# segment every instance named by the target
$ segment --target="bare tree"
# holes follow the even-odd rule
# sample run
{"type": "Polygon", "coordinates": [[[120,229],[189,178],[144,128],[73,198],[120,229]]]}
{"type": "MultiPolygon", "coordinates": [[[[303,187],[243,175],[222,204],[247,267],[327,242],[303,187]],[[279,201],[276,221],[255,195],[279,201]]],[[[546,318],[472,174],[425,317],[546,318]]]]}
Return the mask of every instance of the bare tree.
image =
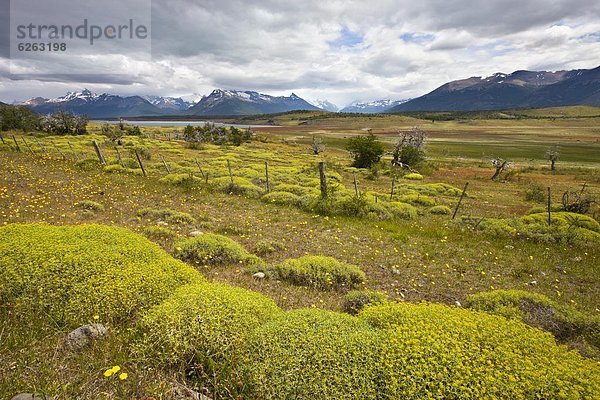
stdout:
{"type": "Polygon", "coordinates": [[[511,166],[511,163],[504,159],[497,157],[491,161],[492,164],[495,168],[496,169],[494,174],[491,179],[495,181],[500,175],[503,171],[511,166]]]}
{"type": "Polygon", "coordinates": [[[392,166],[399,166],[411,170],[411,167],[424,159],[424,154],[423,149],[426,143],[427,135],[420,127],[415,126],[409,131],[398,131],[398,139],[392,154],[392,166]]]}
{"type": "Polygon", "coordinates": [[[318,155],[325,150],[325,146],[322,142],[321,138],[315,135],[312,136],[311,149],[313,155],[318,155]]]}
{"type": "Polygon", "coordinates": [[[559,155],[558,148],[556,145],[549,148],[546,153],[546,158],[550,163],[551,171],[555,171],[556,170],[556,166],[555,165],[559,158],[559,155]]]}

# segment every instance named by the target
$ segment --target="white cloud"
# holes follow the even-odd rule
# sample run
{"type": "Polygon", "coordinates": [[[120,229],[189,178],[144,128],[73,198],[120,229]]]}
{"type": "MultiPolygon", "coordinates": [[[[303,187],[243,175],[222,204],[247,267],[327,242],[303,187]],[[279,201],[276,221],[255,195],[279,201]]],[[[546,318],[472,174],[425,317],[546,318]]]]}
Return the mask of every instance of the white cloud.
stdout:
{"type": "MultiPolygon", "coordinates": [[[[396,99],[419,96],[450,80],[522,69],[563,69],[596,67],[600,58],[600,47],[595,39],[600,31],[600,2],[585,0],[487,1],[474,6],[467,0],[394,1],[388,0],[371,2],[335,0],[331,1],[313,0],[300,2],[223,0],[175,0],[167,2],[155,1],[153,5],[153,59],[150,63],[131,54],[99,57],[88,61],[114,68],[119,75],[102,82],[92,77],[54,82],[34,80],[10,80],[6,69],[0,63],[0,100],[10,101],[39,95],[49,97],[82,87],[121,94],[149,94],[180,95],[188,93],[206,93],[216,87],[257,90],[278,95],[293,92],[311,99],[326,98],[342,106],[356,99],[370,100],[384,97],[396,99]],[[341,32],[345,32],[352,46],[331,45],[340,42],[341,32]]],[[[57,60],[58,65],[80,60],[57,60]]]]}

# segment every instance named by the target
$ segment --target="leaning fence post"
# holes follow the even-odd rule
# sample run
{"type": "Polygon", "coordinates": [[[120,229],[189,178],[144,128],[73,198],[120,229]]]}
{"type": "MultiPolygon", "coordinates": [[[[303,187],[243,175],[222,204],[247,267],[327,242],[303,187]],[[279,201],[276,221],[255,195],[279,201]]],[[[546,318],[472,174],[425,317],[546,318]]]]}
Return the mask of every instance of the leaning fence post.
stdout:
{"type": "Polygon", "coordinates": [[[391,189],[390,194],[390,200],[394,199],[393,198],[395,187],[396,174],[394,172],[392,175],[391,189]]]}
{"type": "Polygon", "coordinates": [[[322,198],[326,198],[328,196],[327,183],[325,171],[325,166],[324,162],[319,162],[319,168],[320,186],[321,196],[322,198]]]}
{"type": "Polygon", "coordinates": [[[1,140],[4,145],[5,143],[5,141],[2,135],[0,133],[0,140],[1,140]]]}
{"type": "Polygon", "coordinates": [[[356,172],[354,172],[353,175],[353,180],[355,192],[355,196],[358,197],[359,197],[359,192],[357,183],[356,172]]]}
{"type": "Polygon", "coordinates": [[[78,160],[79,162],[79,157],[75,150],[70,142],[67,142],[70,149],[74,156],[77,162],[78,160]]]}
{"type": "Polygon", "coordinates": [[[268,168],[268,162],[265,161],[265,167],[266,185],[266,192],[269,193],[270,191],[269,171],[268,168]]]}
{"type": "Polygon", "coordinates": [[[56,150],[59,155],[65,160],[66,160],[66,156],[64,155],[56,144],[55,142],[51,141],[51,143],[56,150]]]}
{"type": "Polygon", "coordinates": [[[138,162],[142,171],[142,172],[145,178],[147,175],[141,159],[137,150],[136,148],[134,151],[138,162]]]}
{"type": "Polygon", "coordinates": [[[34,140],[38,146],[39,147],[40,147],[42,153],[46,153],[46,148],[41,144],[37,138],[34,138],[34,140]]]}
{"type": "Polygon", "coordinates": [[[171,171],[163,156],[161,154],[160,157],[165,168],[168,174],[171,174],[171,171]]]}
{"type": "Polygon", "coordinates": [[[206,177],[202,168],[197,158],[195,158],[195,162],[202,176],[202,177],[206,179],[206,177]]]}
{"type": "Polygon", "coordinates": [[[118,147],[116,145],[115,148],[117,155],[118,162],[121,167],[124,167],[124,165],[120,151],[118,147]]]}
{"type": "Polygon", "coordinates": [[[464,196],[465,196],[466,191],[469,183],[467,182],[465,185],[458,202],[455,208],[453,215],[452,214],[452,219],[455,219],[457,213],[464,196]]]}
{"type": "Polygon", "coordinates": [[[103,155],[102,154],[100,148],[95,140],[93,141],[92,142],[93,146],[99,159],[102,164],[106,165],[106,162],[103,155]]]}
{"type": "Polygon", "coordinates": [[[25,137],[22,137],[22,139],[25,145],[31,153],[33,155],[35,155],[35,153],[26,140],[25,137]]]}
{"type": "Polygon", "coordinates": [[[12,137],[16,146],[16,149],[19,153],[21,150],[21,149],[15,136],[16,135],[12,135],[12,137]]]}
{"type": "Polygon", "coordinates": [[[227,165],[230,178],[230,180],[232,187],[234,184],[234,180],[231,167],[230,162],[231,161],[227,160],[227,165]]]}

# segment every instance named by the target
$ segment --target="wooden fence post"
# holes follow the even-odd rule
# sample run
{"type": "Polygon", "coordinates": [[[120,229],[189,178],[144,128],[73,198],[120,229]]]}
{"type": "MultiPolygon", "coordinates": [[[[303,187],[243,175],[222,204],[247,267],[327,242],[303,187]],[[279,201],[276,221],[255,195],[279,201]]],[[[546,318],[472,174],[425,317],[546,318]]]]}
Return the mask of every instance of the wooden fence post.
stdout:
{"type": "Polygon", "coordinates": [[[160,157],[165,168],[168,174],[171,174],[171,171],[163,156],[161,154],[160,157]]]}
{"type": "Polygon", "coordinates": [[[5,144],[5,141],[2,135],[0,133],[0,139],[2,142],[2,144],[5,144]]]}
{"type": "Polygon", "coordinates": [[[34,140],[38,146],[39,147],[40,147],[42,153],[46,153],[46,148],[41,144],[37,138],[34,138],[34,140]]]}
{"type": "Polygon", "coordinates": [[[15,136],[16,135],[12,135],[12,137],[14,141],[16,148],[16,149],[19,153],[21,150],[21,149],[15,136]]]}
{"type": "Polygon", "coordinates": [[[265,166],[266,184],[266,192],[269,193],[270,191],[269,171],[268,168],[268,162],[265,161],[265,166]]]}
{"type": "Polygon", "coordinates": [[[120,151],[118,147],[119,146],[115,146],[115,148],[117,155],[118,162],[121,167],[124,167],[124,165],[120,151]]]}
{"type": "Polygon", "coordinates": [[[227,165],[230,178],[230,180],[232,187],[234,184],[234,180],[231,167],[230,162],[231,161],[227,160],[227,165]]]}
{"type": "Polygon", "coordinates": [[[35,155],[35,153],[26,140],[25,137],[22,137],[22,139],[24,143],[27,148],[31,153],[33,155],[35,155]]]}
{"type": "Polygon", "coordinates": [[[464,196],[465,196],[467,188],[469,183],[467,182],[464,187],[458,202],[455,208],[453,215],[452,214],[452,219],[455,219],[456,216],[459,208],[464,196]]]}
{"type": "Polygon", "coordinates": [[[142,172],[145,178],[147,176],[146,171],[144,167],[141,159],[137,150],[136,148],[134,151],[138,162],[142,171],[142,172]]]}
{"type": "Polygon", "coordinates": [[[355,192],[355,196],[358,197],[359,197],[359,192],[357,182],[356,174],[354,171],[353,176],[353,180],[355,192]]]}
{"type": "Polygon", "coordinates": [[[70,142],[67,142],[71,151],[73,154],[77,162],[78,160],[79,162],[79,157],[75,150],[70,142]]]}
{"type": "Polygon", "coordinates": [[[106,165],[106,162],[103,155],[102,154],[100,148],[95,140],[93,141],[92,142],[93,146],[99,159],[102,164],[106,165]]]}
{"type": "Polygon", "coordinates": [[[395,187],[396,174],[393,171],[391,186],[390,196],[390,200],[394,199],[393,198],[395,187]]]}
{"type": "Polygon", "coordinates": [[[327,198],[328,194],[327,185],[327,180],[325,170],[325,166],[324,162],[319,162],[319,166],[318,164],[319,169],[320,185],[321,197],[323,198],[327,198]]]}
{"type": "Polygon", "coordinates": [[[195,162],[203,178],[207,179],[207,177],[206,177],[202,168],[197,158],[195,158],[195,162]]]}
{"type": "Polygon", "coordinates": [[[51,143],[56,150],[59,155],[65,160],[67,159],[65,155],[64,155],[56,144],[55,142],[51,141],[51,143]]]}

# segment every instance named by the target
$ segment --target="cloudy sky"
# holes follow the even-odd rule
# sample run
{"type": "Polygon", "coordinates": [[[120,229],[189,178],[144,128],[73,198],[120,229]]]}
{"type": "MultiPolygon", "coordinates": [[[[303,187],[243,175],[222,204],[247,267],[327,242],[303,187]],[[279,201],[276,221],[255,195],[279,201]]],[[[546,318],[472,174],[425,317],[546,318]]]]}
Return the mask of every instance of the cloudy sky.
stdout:
{"type": "MultiPolygon", "coordinates": [[[[4,57],[0,59],[0,100],[10,102],[36,96],[53,97],[86,87],[94,91],[129,95],[136,94],[185,95],[193,93],[206,94],[215,88],[253,90],[278,95],[294,93],[307,99],[327,99],[342,107],[354,100],[401,99],[419,96],[450,80],[518,70],[554,70],[598,67],[600,63],[600,2],[596,0],[491,0],[478,2],[463,0],[359,0],[306,0],[288,1],[182,0],[156,1],[144,0],[152,12],[151,29],[151,56],[130,48],[111,48],[100,44],[84,57],[56,57],[40,63],[9,59],[6,36],[0,44],[4,57]],[[59,74],[74,68],[81,70],[79,75],[59,74]],[[86,73],[99,66],[107,73],[86,73]],[[16,72],[35,72],[39,75],[12,75],[16,72]]],[[[110,0],[102,3],[104,12],[111,13],[110,0]]],[[[8,13],[6,6],[0,15],[5,21],[8,13]]],[[[134,7],[141,15],[145,12],[139,4],[134,7]]],[[[14,35],[3,28],[3,36],[14,35]]]]}

